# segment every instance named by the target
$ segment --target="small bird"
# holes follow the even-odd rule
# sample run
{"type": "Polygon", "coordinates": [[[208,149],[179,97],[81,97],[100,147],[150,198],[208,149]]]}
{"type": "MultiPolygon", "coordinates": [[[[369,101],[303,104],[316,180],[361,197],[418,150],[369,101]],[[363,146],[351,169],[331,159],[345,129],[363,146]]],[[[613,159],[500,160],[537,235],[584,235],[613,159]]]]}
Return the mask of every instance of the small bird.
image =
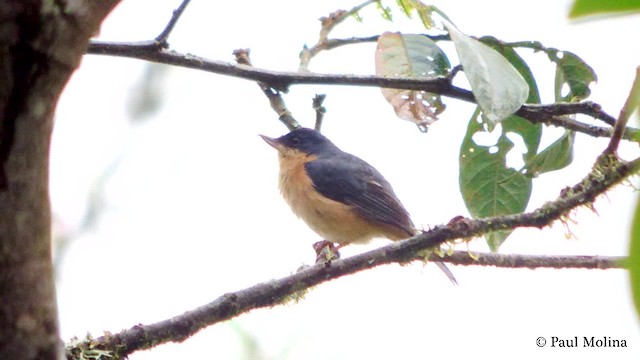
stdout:
{"type": "MultiPolygon", "coordinates": [[[[284,198],[296,215],[318,234],[331,243],[338,243],[339,247],[353,243],[364,243],[374,238],[387,238],[395,241],[409,238],[421,232],[413,224],[407,211],[397,197],[388,181],[372,166],[360,158],[341,150],[320,132],[306,128],[299,128],[281,137],[276,138],[260,135],[268,144],[278,150],[280,167],[279,178],[279,186],[284,198]]],[[[457,280],[443,262],[435,262],[455,285],[457,280]]]]}

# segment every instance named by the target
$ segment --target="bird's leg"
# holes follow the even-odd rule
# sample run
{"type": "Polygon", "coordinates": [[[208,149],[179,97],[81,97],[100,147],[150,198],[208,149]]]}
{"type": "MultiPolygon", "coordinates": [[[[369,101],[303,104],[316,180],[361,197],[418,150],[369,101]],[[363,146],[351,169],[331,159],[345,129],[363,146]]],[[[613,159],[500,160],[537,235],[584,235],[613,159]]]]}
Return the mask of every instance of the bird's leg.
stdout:
{"type": "Polygon", "coordinates": [[[346,243],[341,243],[343,244],[338,244],[335,248],[336,251],[342,248],[347,245],[349,244],[346,243]]]}

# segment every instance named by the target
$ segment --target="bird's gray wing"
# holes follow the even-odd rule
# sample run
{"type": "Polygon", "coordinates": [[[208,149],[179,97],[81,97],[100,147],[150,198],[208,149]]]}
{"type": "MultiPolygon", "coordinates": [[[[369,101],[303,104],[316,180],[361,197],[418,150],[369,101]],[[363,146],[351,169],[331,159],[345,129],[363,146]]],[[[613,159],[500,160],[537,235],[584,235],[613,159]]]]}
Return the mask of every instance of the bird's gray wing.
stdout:
{"type": "Polygon", "coordinates": [[[311,179],[316,190],[323,195],[333,200],[352,206],[357,213],[366,219],[375,223],[382,223],[399,229],[407,233],[407,237],[414,235],[414,228],[408,213],[396,196],[391,186],[377,170],[360,158],[346,153],[320,159],[309,162],[305,165],[307,173],[311,179]]]}

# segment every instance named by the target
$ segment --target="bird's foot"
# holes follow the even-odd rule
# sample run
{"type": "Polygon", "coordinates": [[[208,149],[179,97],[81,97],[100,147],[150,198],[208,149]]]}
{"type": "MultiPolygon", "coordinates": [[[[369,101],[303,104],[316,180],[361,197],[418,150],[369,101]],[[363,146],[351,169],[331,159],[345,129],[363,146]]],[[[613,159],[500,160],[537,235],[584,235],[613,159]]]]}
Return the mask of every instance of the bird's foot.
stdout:
{"type": "Polygon", "coordinates": [[[313,243],[313,247],[316,253],[316,265],[327,265],[331,263],[331,261],[336,260],[340,258],[340,254],[338,250],[340,246],[336,247],[335,244],[326,240],[313,243]]]}

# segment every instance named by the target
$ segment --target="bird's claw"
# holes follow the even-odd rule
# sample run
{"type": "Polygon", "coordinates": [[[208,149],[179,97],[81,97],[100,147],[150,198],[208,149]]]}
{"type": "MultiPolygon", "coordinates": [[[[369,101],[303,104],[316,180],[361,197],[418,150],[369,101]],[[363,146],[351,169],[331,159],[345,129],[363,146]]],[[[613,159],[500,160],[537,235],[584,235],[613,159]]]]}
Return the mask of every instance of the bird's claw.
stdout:
{"type": "Polygon", "coordinates": [[[315,265],[329,265],[331,262],[340,258],[340,254],[337,247],[332,242],[325,240],[313,243],[313,247],[316,253],[316,258],[315,265]]]}

